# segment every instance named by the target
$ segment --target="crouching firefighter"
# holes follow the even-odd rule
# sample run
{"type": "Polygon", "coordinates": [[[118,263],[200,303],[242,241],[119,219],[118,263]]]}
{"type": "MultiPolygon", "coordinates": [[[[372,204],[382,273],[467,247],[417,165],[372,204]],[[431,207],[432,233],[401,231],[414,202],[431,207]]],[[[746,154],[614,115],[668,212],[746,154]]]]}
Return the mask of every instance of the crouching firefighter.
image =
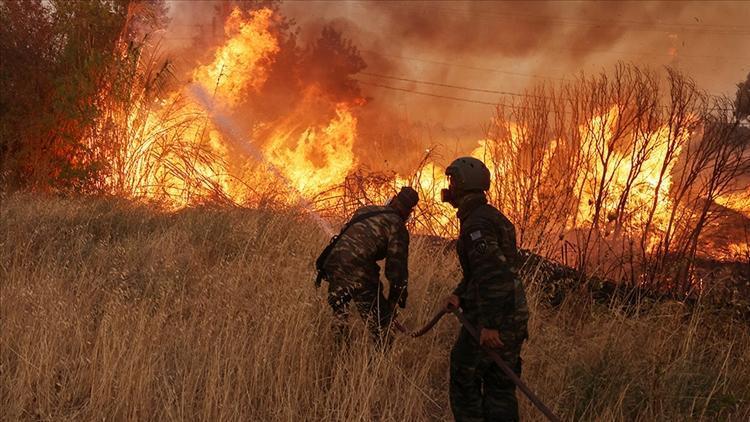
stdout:
{"type": "Polygon", "coordinates": [[[373,339],[379,347],[387,346],[392,341],[388,329],[397,304],[401,309],[406,306],[407,295],[409,235],[405,224],[418,201],[418,193],[410,187],[404,187],[384,206],[365,206],[357,209],[351,218],[323,251],[316,261],[317,276],[316,288],[323,278],[328,281],[328,301],[336,318],[337,339],[342,340],[348,331],[349,304],[353,304],[359,314],[366,322],[373,339]],[[386,299],[380,279],[380,268],[377,262],[385,258],[385,275],[389,283],[389,291],[386,299]]]}
{"type": "Polygon", "coordinates": [[[518,376],[521,372],[521,346],[528,336],[527,328],[528,312],[524,287],[518,275],[520,260],[517,249],[514,226],[502,213],[488,203],[485,193],[490,187],[490,172],[481,160],[465,156],[452,162],[446,170],[450,188],[442,190],[442,200],[457,208],[457,215],[460,221],[460,232],[457,244],[457,251],[464,278],[446,301],[446,309],[461,308],[465,317],[479,331],[480,345],[466,329],[462,328],[451,352],[450,363],[450,386],[449,391],[451,408],[456,421],[518,421],[519,415],[514,383],[479,345],[495,350],[518,376]]]}

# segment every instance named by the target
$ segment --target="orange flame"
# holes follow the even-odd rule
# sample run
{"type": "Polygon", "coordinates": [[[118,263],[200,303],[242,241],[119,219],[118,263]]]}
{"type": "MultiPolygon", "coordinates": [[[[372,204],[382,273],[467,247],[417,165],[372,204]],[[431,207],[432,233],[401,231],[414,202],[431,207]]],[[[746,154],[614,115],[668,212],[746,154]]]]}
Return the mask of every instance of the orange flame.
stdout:
{"type": "Polygon", "coordinates": [[[351,113],[347,104],[341,103],[336,105],[335,116],[325,127],[307,127],[295,141],[291,140],[294,127],[282,127],[276,130],[266,148],[268,159],[281,170],[299,192],[310,196],[341,184],[357,163],[352,150],[356,134],[357,119],[351,113]]]}
{"type": "MultiPolygon", "coordinates": [[[[128,168],[126,184],[131,195],[153,198],[167,197],[173,207],[178,208],[217,192],[238,203],[250,203],[257,194],[247,187],[267,177],[262,168],[238,153],[198,107],[177,90],[164,100],[162,108],[147,115],[143,124],[141,115],[134,113],[126,123],[136,132],[127,148],[128,168]]],[[[612,145],[621,110],[614,106],[580,126],[578,139],[587,171],[575,178],[575,191],[581,193],[569,214],[576,217],[563,231],[600,224],[605,228],[624,214],[635,227],[650,218],[653,231],[648,237],[647,248],[654,249],[669,220],[671,176],[679,150],[668,150],[675,145],[669,126],[658,128],[651,133],[641,134],[651,146],[637,168],[631,158],[633,146],[612,145]]],[[[359,163],[353,151],[357,135],[356,101],[331,103],[319,86],[305,86],[301,101],[283,118],[248,129],[248,136],[262,152],[264,159],[277,168],[296,190],[309,199],[338,187],[358,168],[359,163]]],[[[225,23],[225,42],[217,48],[211,62],[197,67],[191,72],[192,80],[214,94],[216,102],[236,113],[247,99],[259,95],[269,78],[269,70],[281,48],[271,28],[274,18],[272,10],[264,9],[245,14],[236,8],[225,23]]],[[[441,234],[455,234],[456,228],[453,208],[440,202],[440,189],[448,185],[443,166],[430,161],[414,176],[395,175],[395,187],[410,185],[418,187],[423,196],[420,207],[428,207],[430,220],[416,231],[431,233],[430,225],[443,228],[441,234]]],[[[508,122],[506,130],[509,141],[504,146],[510,150],[498,155],[492,140],[480,140],[471,155],[484,161],[493,175],[524,174],[521,141],[527,130],[519,125],[508,122]]],[[[541,160],[541,178],[552,178],[558,146],[565,146],[565,140],[552,140],[536,159],[541,160]]],[[[750,198],[739,194],[720,197],[717,202],[750,215],[750,198]]],[[[534,206],[545,207],[540,193],[532,193],[534,206]]],[[[738,250],[746,250],[746,244],[737,243],[738,250]]],[[[370,197],[381,199],[382,194],[373,193],[370,197]]],[[[687,138],[676,141],[685,144],[687,138]]]]}
{"type": "MultiPolygon", "coordinates": [[[[208,120],[199,106],[187,100],[182,91],[171,93],[160,111],[149,114],[141,132],[152,136],[133,136],[125,154],[133,163],[129,168],[127,185],[132,196],[167,199],[171,206],[178,208],[217,192],[238,203],[245,203],[251,194],[247,186],[258,180],[261,170],[245,171],[249,157],[238,156],[224,137],[208,120]]],[[[356,163],[352,149],[357,130],[357,121],[347,103],[334,104],[335,116],[326,123],[303,127],[299,123],[313,107],[307,99],[316,97],[316,89],[310,88],[301,107],[280,122],[272,124],[272,135],[257,140],[262,146],[264,158],[280,169],[300,192],[311,195],[341,183],[356,163]]],[[[214,94],[217,103],[231,110],[236,109],[249,97],[257,94],[267,80],[269,67],[281,47],[270,29],[273,17],[272,10],[262,9],[246,14],[234,8],[225,24],[226,41],[216,49],[212,62],[193,69],[192,79],[214,94]]],[[[136,126],[136,114],[129,118],[129,124],[136,126]]]]}
{"type": "Polygon", "coordinates": [[[193,79],[207,88],[216,86],[219,94],[219,100],[230,107],[238,105],[249,94],[261,88],[268,78],[267,66],[279,49],[277,40],[268,28],[273,15],[271,10],[267,9],[258,10],[247,17],[238,9],[234,9],[225,23],[225,33],[228,39],[216,52],[212,63],[196,68],[193,73],[193,79]]]}

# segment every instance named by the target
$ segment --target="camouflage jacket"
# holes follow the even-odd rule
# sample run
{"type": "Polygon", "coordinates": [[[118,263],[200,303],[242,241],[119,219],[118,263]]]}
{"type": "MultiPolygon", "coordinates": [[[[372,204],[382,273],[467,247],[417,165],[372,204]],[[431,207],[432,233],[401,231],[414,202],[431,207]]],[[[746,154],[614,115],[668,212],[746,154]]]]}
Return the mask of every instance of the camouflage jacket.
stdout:
{"type": "Polygon", "coordinates": [[[377,211],[389,211],[372,216],[351,226],[341,237],[331,252],[324,267],[326,272],[334,280],[368,283],[379,283],[380,266],[376,262],[385,258],[385,275],[392,287],[398,289],[406,288],[408,277],[408,258],[409,236],[404,220],[391,207],[377,206],[365,206],[356,210],[352,218],[362,214],[377,211]]]}
{"type": "Polygon", "coordinates": [[[528,313],[524,287],[517,273],[521,264],[516,244],[515,229],[513,225],[500,211],[488,204],[484,194],[471,194],[464,199],[459,207],[460,233],[457,243],[457,252],[463,272],[463,279],[454,292],[461,300],[461,306],[468,318],[484,328],[500,329],[503,341],[521,341],[527,337],[527,327],[528,313]]]}

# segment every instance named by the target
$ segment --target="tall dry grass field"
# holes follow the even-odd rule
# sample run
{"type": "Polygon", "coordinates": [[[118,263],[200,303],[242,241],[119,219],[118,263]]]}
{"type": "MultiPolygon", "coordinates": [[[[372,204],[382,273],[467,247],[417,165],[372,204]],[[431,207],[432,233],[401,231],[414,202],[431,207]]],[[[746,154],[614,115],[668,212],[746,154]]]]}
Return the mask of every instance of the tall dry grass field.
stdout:
{"type": "MultiPolygon", "coordinates": [[[[418,340],[400,337],[387,355],[373,351],[361,323],[357,323],[349,348],[338,348],[331,335],[331,315],[324,301],[324,291],[312,288],[312,261],[326,240],[315,225],[281,213],[205,208],[166,213],[120,200],[67,200],[23,195],[3,198],[0,219],[0,335],[0,414],[3,420],[450,420],[447,391],[449,351],[459,324],[448,317],[433,332],[418,340]]],[[[559,308],[544,306],[537,291],[538,280],[526,279],[532,308],[531,339],[524,350],[524,379],[566,420],[747,420],[750,415],[750,333],[746,327],[701,308],[692,313],[677,303],[664,303],[626,313],[621,307],[596,305],[584,294],[572,294],[559,308]]],[[[455,256],[437,251],[427,241],[412,240],[409,307],[400,316],[412,328],[428,319],[459,277],[455,256]]],[[[520,399],[523,420],[540,420],[540,416],[524,398],[520,399]]]]}

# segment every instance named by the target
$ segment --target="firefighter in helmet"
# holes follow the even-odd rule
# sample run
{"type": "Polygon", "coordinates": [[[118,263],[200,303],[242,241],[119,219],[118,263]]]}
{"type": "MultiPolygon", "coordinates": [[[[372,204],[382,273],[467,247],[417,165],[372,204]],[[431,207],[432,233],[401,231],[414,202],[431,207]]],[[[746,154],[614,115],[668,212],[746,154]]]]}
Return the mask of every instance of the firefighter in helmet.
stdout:
{"type": "Polygon", "coordinates": [[[523,283],[518,275],[520,260],[517,249],[514,225],[497,209],[489,204],[485,193],[490,187],[490,172],[483,162],[473,157],[461,157],[452,162],[446,170],[450,186],[442,191],[442,200],[456,208],[461,227],[456,249],[463,273],[463,279],[445,302],[448,309],[461,308],[466,317],[480,331],[480,345],[475,341],[466,329],[462,328],[451,352],[450,363],[450,400],[452,412],[457,421],[517,421],[519,417],[514,384],[479,346],[494,348],[517,374],[521,373],[521,346],[528,336],[527,329],[528,311],[523,283]]]}
{"type": "Polygon", "coordinates": [[[410,187],[405,187],[384,206],[370,205],[357,209],[347,224],[319,259],[319,276],[329,281],[328,301],[337,319],[337,331],[339,339],[347,330],[350,304],[364,318],[376,343],[382,346],[390,343],[391,337],[387,329],[393,316],[395,306],[405,308],[408,292],[408,259],[409,237],[405,224],[418,201],[418,193],[410,187]],[[377,261],[385,259],[385,275],[389,283],[388,296],[384,296],[384,289],[379,277],[381,271],[377,261]]]}

